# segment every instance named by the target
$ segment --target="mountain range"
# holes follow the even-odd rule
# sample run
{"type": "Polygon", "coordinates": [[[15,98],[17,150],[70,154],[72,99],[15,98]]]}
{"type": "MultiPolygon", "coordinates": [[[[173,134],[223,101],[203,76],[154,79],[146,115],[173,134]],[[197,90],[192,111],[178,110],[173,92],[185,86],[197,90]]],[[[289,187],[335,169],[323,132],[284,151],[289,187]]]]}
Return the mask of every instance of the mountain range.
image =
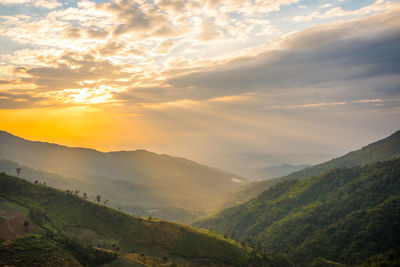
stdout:
{"type": "Polygon", "coordinates": [[[350,167],[368,164],[389,159],[400,156],[400,131],[397,131],[386,138],[367,145],[358,150],[350,152],[342,156],[320,164],[315,165],[296,171],[284,176],[250,183],[243,186],[231,193],[226,203],[224,203],[223,207],[227,207],[242,203],[255,197],[275,184],[283,181],[297,179],[302,179],[317,175],[329,170],[336,168],[350,167]]]}
{"type": "Polygon", "coordinates": [[[244,178],[237,175],[225,172],[181,158],[157,154],[143,150],[110,152],[105,153],[90,149],[80,148],[74,148],[53,144],[26,140],[2,131],[0,135],[0,159],[4,159],[1,164],[2,168],[11,174],[15,174],[16,165],[20,166],[22,176],[31,181],[38,180],[63,189],[77,190],[87,193],[92,200],[99,194],[104,200],[109,199],[109,206],[120,207],[127,212],[144,216],[153,216],[164,219],[185,222],[189,222],[212,213],[224,198],[227,193],[238,188],[246,182],[244,178]]]}
{"type": "Polygon", "coordinates": [[[388,137],[338,158],[277,178],[247,184],[244,178],[183,159],[141,150],[128,152],[102,152],[81,148],[72,148],[46,143],[29,141],[4,132],[0,134],[0,240],[0,265],[53,266],[276,266],[399,266],[400,260],[400,130],[388,137]],[[203,218],[216,211],[219,203],[230,198],[225,204],[229,207],[208,218],[203,218]],[[200,218],[190,226],[160,220],[154,217],[187,222],[200,218]],[[145,217],[127,215],[124,211],[145,217]],[[19,176],[14,178],[5,172],[19,176]]]}

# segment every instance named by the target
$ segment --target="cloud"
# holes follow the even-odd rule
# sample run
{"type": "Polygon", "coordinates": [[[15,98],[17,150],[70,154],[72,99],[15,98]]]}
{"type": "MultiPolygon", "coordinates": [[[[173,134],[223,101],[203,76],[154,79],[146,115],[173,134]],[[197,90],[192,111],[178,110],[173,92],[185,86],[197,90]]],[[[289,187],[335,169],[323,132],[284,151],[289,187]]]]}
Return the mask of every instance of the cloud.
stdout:
{"type": "MultiPolygon", "coordinates": [[[[398,10],[387,14],[364,19],[319,26],[283,37],[279,40],[256,46],[247,36],[272,33],[275,29],[265,15],[298,1],[291,0],[279,1],[238,1],[234,0],[218,1],[187,1],[165,0],[154,2],[121,0],[100,4],[86,0],[78,2],[76,6],[51,11],[44,17],[22,15],[2,17],[5,22],[0,28],[0,33],[22,43],[31,43],[35,48],[19,50],[4,56],[9,66],[16,65],[15,79],[20,80],[19,86],[33,86],[39,91],[75,90],[84,88],[95,89],[103,84],[118,89],[111,91],[116,100],[126,104],[155,103],[189,100],[201,101],[215,99],[221,103],[234,102],[225,100],[250,93],[259,94],[277,94],[284,91],[291,92],[319,88],[321,94],[326,95],[328,91],[343,93],[345,87],[358,96],[364,91],[356,83],[365,85],[365,89],[395,94],[399,64],[393,55],[398,54],[399,28],[398,10]]],[[[364,14],[387,9],[390,4],[383,1],[377,2],[358,11],[364,14]]],[[[324,99],[313,100],[298,104],[317,103],[329,103],[324,99]]],[[[341,98],[332,102],[342,102],[341,98]]],[[[277,102],[270,105],[280,106],[277,102]]]]}
{"type": "Polygon", "coordinates": [[[159,43],[155,49],[155,52],[158,54],[167,54],[172,50],[175,45],[176,47],[177,42],[176,41],[171,39],[167,39],[159,43]]]}
{"type": "MultiPolygon", "coordinates": [[[[392,3],[388,1],[381,0],[377,0],[372,4],[364,7],[357,10],[351,11],[345,11],[340,7],[336,7],[326,11],[324,13],[318,12],[313,12],[305,16],[297,16],[293,17],[293,21],[300,22],[311,21],[315,19],[325,19],[334,17],[355,16],[359,16],[371,14],[373,13],[389,11],[399,7],[400,5],[396,3],[392,3]]],[[[321,5],[321,8],[325,8],[330,6],[329,4],[321,5]]]]}
{"type": "Polygon", "coordinates": [[[44,8],[49,9],[54,9],[62,5],[56,0],[0,0],[0,4],[10,5],[19,4],[26,4],[44,8]]]}
{"type": "Polygon", "coordinates": [[[26,108],[41,107],[48,106],[51,99],[43,96],[33,96],[31,91],[18,90],[14,90],[11,92],[0,92],[0,109],[15,109],[26,108]]]}
{"type": "MultiPolygon", "coordinates": [[[[206,71],[193,73],[179,77],[169,79],[167,83],[170,87],[177,88],[187,92],[186,98],[203,99],[255,91],[272,93],[284,90],[290,91],[308,87],[320,87],[322,91],[335,90],[335,87],[350,86],[375,77],[388,77],[387,81],[392,79],[394,84],[383,81],[379,84],[375,84],[374,90],[388,93],[399,84],[395,77],[400,73],[400,61],[398,57],[400,49],[400,28],[399,9],[387,14],[374,16],[349,22],[335,23],[329,25],[319,26],[298,33],[292,34],[282,39],[276,49],[269,49],[265,52],[254,57],[248,57],[237,62],[233,61],[220,67],[206,71]]],[[[356,88],[357,91],[362,92],[363,88],[356,88]]]]}
{"type": "Polygon", "coordinates": [[[198,34],[198,39],[202,41],[208,41],[213,40],[217,38],[221,35],[221,33],[215,30],[215,25],[211,24],[213,23],[203,22],[201,25],[201,32],[202,33],[198,34]]]}
{"type": "Polygon", "coordinates": [[[104,30],[98,30],[92,29],[88,29],[86,32],[86,33],[89,38],[98,39],[102,39],[108,36],[108,32],[104,30]]]}
{"type": "Polygon", "coordinates": [[[78,39],[82,37],[81,32],[81,30],[76,28],[71,27],[66,29],[64,34],[65,38],[69,39],[74,40],[78,39]]]}
{"type": "Polygon", "coordinates": [[[81,54],[69,52],[71,53],[64,53],[59,56],[52,57],[51,59],[53,63],[51,66],[16,69],[16,73],[23,73],[28,75],[31,77],[22,78],[21,81],[36,84],[39,90],[57,90],[71,88],[83,88],[82,81],[89,80],[95,81],[100,80],[113,80],[130,76],[122,71],[123,66],[117,66],[106,60],[98,60],[93,55],[84,53],[81,54]]]}

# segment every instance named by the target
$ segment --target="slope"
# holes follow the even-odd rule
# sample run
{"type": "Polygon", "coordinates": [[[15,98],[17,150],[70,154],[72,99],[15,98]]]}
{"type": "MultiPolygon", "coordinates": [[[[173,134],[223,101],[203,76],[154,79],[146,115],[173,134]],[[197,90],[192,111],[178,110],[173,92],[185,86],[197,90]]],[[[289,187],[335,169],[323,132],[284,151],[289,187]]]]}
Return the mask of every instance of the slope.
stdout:
{"type": "Polygon", "coordinates": [[[186,209],[170,206],[168,206],[168,202],[152,192],[145,186],[122,180],[111,180],[98,175],[66,176],[50,172],[35,168],[28,167],[9,160],[0,159],[0,171],[10,174],[16,174],[16,169],[21,168],[21,177],[29,181],[50,186],[60,189],[73,191],[78,190],[82,194],[86,194],[88,200],[97,201],[96,196],[100,195],[100,203],[106,201],[107,205],[133,214],[146,217],[150,216],[154,216],[168,220],[192,220],[196,218],[196,215],[186,209]],[[154,212],[156,208],[158,212],[154,212]]]}
{"type": "Polygon", "coordinates": [[[400,158],[385,162],[380,162],[362,167],[334,169],[323,174],[306,179],[285,181],[275,185],[257,197],[243,204],[223,211],[214,217],[195,223],[194,225],[219,231],[256,244],[271,253],[281,253],[288,254],[296,265],[308,265],[322,257],[327,260],[344,264],[361,264],[369,257],[376,257],[382,254],[389,253],[393,250],[400,251],[400,158]]]}
{"type": "Polygon", "coordinates": [[[223,207],[229,207],[246,201],[257,196],[257,195],[266,190],[271,186],[282,181],[296,179],[302,179],[323,173],[325,171],[335,168],[350,167],[372,163],[386,160],[400,156],[400,131],[397,131],[388,137],[368,145],[359,150],[353,151],[345,155],[320,164],[319,164],[294,172],[282,177],[257,182],[253,182],[233,191],[230,195],[229,199],[224,203],[223,207]]]}
{"type": "MultiPolygon", "coordinates": [[[[86,201],[76,194],[61,191],[42,185],[36,185],[21,179],[0,173],[0,213],[2,217],[1,230],[4,223],[8,223],[8,227],[17,235],[10,240],[3,242],[0,247],[0,261],[8,263],[22,261],[28,264],[33,259],[33,263],[43,266],[50,257],[54,259],[53,266],[63,258],[71,262],[78,261],[83,265],[97,265],[112,261],[118,256],[118,261],[125,260],[155,266],[187,266],[191,263],[198,261],[207,262],[206,266],[214,264],[221,266],[229,265],[238,266],[244,266],[249,258],[248,253],[233,241],[211,232],[198,230],[184,225],[151,219],[145,219],[131,216],[110,208],[86,201]],[[18,216],[22,219],[16,224],[13,219],[18,216]]],[[[5,232],[0,230],[0,234],[5,232]]]]}
{"type": "MultiPolygon", "coordinates": [[[[222,199],[224,194],[238,187],[245,182],[243,178],[233,174],[227,173],[181,158],[172,157],[167,155],[161,155],[142,150],[132,151],[124,151],[104,153],[95,150],[80,148],[71,148],[54,144],[28,141],[5,132],[0,132],[0,158],[16,162],[20,164],[69,177],[73,177],[77,180],[93,184],[112,184],[112,186],[102,186],[97,193],[115,202],[115,206],[124,206],[128,212],[136,210],[131,203],[143,208],[145,212],[141,215],[150,214],[157,217],[185,222],[190,221],[211,212],[222,199]],[[174,215],[168,217],[168,213],[174,215]],[[119,199],[115,199],[118,194],[119,199]]],[[[74,183],[70,188],[84,191],[78,183],[74,183]]]]}

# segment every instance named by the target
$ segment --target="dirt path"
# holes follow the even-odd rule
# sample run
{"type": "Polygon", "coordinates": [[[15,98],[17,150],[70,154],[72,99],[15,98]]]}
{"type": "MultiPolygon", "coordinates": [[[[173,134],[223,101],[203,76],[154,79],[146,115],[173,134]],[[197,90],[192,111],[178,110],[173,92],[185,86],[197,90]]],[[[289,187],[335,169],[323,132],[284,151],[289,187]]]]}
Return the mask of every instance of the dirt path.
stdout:
{"type": "Polygon", "coordinates": [[[7,220],[0,224],[0,238],[7,240],[10,240],[15,239],[22,236],[27,233],[32,233],[35,229],[35,227],[31,221],[27,227],[24,226],[24,222],[29,220],[23,213],[15,212],[8,212],[4,215],[7,217],[7,220]]]}

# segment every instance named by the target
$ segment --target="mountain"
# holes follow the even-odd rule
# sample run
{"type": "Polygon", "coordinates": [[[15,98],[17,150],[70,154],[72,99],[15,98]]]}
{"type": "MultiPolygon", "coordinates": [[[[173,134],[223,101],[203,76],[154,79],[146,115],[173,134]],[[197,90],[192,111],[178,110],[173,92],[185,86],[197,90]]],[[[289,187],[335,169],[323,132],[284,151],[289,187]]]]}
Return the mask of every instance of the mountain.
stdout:
{"type": "Polygon", "coordinates": [[[271,166],[263,168],[260,168],[252,171],[251,176],[257,179],[258,180],[264,180],[276,177],[280,177],[286,175],[287,175],[293,172],[299,171],[306,168],[311,166],[312,165],[303,164],[299,165],[281,164],[283,165],[275,166],[271,166]]]}
{"type": "Polygon", "coordinates": [[[3,171],[0,175],[0,266],[7,266],[186,266],[246,266],[250,258],[249,253],[236,242],[213,232],[198,229],[180,224],[163,221],[151,218],[145,219],[129,215],[114,209],[87,201],[82,198],[82,194],[54,189],[44,185],[34,184],[22,179],[6,175],[3,171]]]}
{"type": "MultiPolygon", "coordinates": [[[[110,199],[110,205],[122,208],[129,212],[145,216],[150,215],[165,219],[186,222],[192,221],[197,218],[209,214],[222,201],[225,194],[245,183],[245,179],[239,176],[212,168],[181,158],[157,154],[143,150],[131,151],[123,151],[103,153],[95,150],[82,148],[72,148],[48,143],[28,141],[5,132],[0,132],[0,158],[23,165],[21,175],[32,181],[51,182],[46,178],[51,176],[37,173],[32,176],[28,174],[34,170],[54,174],[58,177],[58,185],[65,184],[61,188],[68,186],[71,190],[88,191],[89,197],[93,198],[99,193],[103,199],[110,199]]],[[[16,174],[14,169],[10,174],[16,174]]]]}
{"type": "Polygon", "coordinates": [[[359,150],[354,151],[342,156],[323,163],[319,164],[294,172],[282,177],[256,182],[249,183],[231,192],[229,199],[223,204],[223,207],[227,207],[244,202],[256,196],[266,190],[271,186],[279,182],[287,180],[307,178],[324,172],[325,171],[335,168],[350,167],[372,163],[379,161],[382,161],[397,157],[400,157],[400,131],[397,131],[388,137],[368,145],[359,150]]]}
{"type": "MultiPolygon", "coordinates": [[[[81,193],[85,193],[90,200],[97,201],[96,196],[100,193],[100,197],[105,201],[109,200],[107,204],[115,208],[129,212],[129,213],[146,217],[149,216],[154,216],[154,210],[149,210],[148,203],[155,203],[159,200],[162,205],[160,198],[154,194],[150,194],[149,190],[143,186],[121,180],[112,180],[101,177],[97,179],[94,175],[92,180],[88,179],[83,179],[78,177],[66,176],[55,173],[49,172],[39,169],[28,167],[9,160],[0,159],[0,170],[10,174],[15,174],[17,168],[21,168],[21,177],[32,182],[36,182],[64,190],[70,190],[75,191],[77,187],[81,193]]],[[[169,208],[165,206],[157,212],[157,216],[165,219],[176,220],[176,218],[197,218],[186,210],[175,207],[169,208]]]]}
{"type": "Polygon", "coordinates": [[[206,228],[221,232],[233,237],[240,241],[250,242],[271,254],[284,255],[293,266],[339,266],[343,265],[386,266],[399,266],[400,262],[400,159],[393,160],[349,168],[336,168],[319,175],[300,180],[294,179],[288,180],[275,184],[257,197],[245,203],[225,210],[213,217],[194,223],[195,226],[206,228]]]}

